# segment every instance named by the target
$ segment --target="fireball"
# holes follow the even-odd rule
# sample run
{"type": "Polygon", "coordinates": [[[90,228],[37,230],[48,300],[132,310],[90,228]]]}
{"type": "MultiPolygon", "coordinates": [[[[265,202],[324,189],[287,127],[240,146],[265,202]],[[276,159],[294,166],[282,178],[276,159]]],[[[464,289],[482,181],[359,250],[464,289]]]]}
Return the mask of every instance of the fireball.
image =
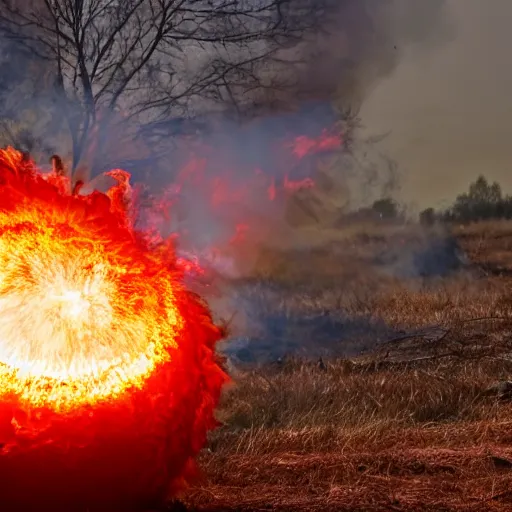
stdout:
{"type": "Polygon", "coordinates": [[[152,248],[142,233],[136,232],[112,196],[96,192],[88,196],[67,195],[47,181],[17,151],[10,149],[0,151],[0,502],[1,508],[71,510],[118,507],[133,509],[154,506],[176,491],[191,473],[195,456],[205,443],[207,432],[215,427],[214,412],[226,376],[215,361],[215,345],[222,337],[203,301],[184,288],[174,254],[168,245],[152,248]]]}

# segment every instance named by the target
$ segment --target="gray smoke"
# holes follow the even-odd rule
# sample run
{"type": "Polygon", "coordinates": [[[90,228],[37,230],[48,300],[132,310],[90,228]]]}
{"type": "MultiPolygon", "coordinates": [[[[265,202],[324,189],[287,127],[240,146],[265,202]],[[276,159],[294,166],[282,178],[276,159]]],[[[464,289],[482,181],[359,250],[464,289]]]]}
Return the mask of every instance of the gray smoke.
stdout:
{"type": "Polygon", "coordinates": [[[477,0],[446,0],[447,17],[453,27],[451,39],[440,48],[436,48],[431,44],[428,53],[409,50],[405,52],[393,74],[379,84],[365,102],[362,112],[366,126],[373,131],[392,131],[382,145],[383,149],[397,160],[405,171],[402,189],[403,200],[417,202],[419,210],[428,207],[445,208],[450,206],[457,195],[465,191],[470,183],[483,173],[490,181],[498,180],[507,194],[512,190],[512,176],[510,169],[512,150],[510,143],[509,128],[512,121],[512,99],[510,93],[512,81],[512,67],[509,63],[509,49],[512,42],[512,33],[509,28],[512,5],[508,0],[495,0],[488,2],[477,0]]]}
{"type": "MultiPolygon", "coordinates": [[[[284,88],[250,91],[250,103],[243,121],[222,115],[197,117],[189,122],[196,127],[202,147],[211,148],[204,152],[188,147],[183,141],[169,148],[169,153],[153,165],[151,171],[143,180],[155,191],[166,189],[193,155],[206,158],[206,178],[180,198],[180,213],[186,220],[179,229],[186,229],[188,235],[181,239],[187,249],[206,250],[213,245],[224,249],[237,224],[249,221],[251,225],[250,237],[253,244],[295,243],[299,239],[307,247],[307,235],[290,235],[289,228],[332,225],[343,211],[369,205],[377,198],[395,193],[400,184],[400,168],[382,153],[374,140],[362,139],[358,126],[357,111],[375,87],[395,70],[406,52],[425,53],[446,42],[450,35],[451,23],[446,16],[444,0],[339,0],[334,4],[335,12],[326,22],[323,31],[308,38],[295,47],[285,50],[261,72],[270,85],[277,80],[284,88]],[[206,199],[217,177],[228,180],[235,190],[247,183],[252,187],[255,169],[262,170],[268,179],[281,179],[289,168],[294,179],[314,178],[318,187],[300,194],[299,200],[268,203],[261,189],[251,188],[251,193],[213,208],[206,199]],[[345,147],[343,152],[315,161],[290,163],[289,140],[302,135],[316,137],[350,113],[352,117],[340,126],[344,130],[345,147]]],[[[233,267],[222,260],[222,269],[233,267]]]]}
{"type": "MultiPolygon", "coordinates": [[[[395,70],[406,51],[427,52],[435,47],[445,44],[452,36],[452,24],[446,10],[446,0],[346,0],[333,1],[334,13],[329,14],[323,31],[294,48],[283,53],[282,58],[300,62],[291,83],[296,83],[296,90],[291,89],[295,99],[311,98],[319,100],[335,101],[341,108],[359,107],[377,84],[395,70]]],[[[284,70],[277,68],[280,74],[284,70]]]]}
{"type": "MultiPolygon", "coordinates": [[[[244,124],[221,115],[212,120],[207,116],[190,120],[194,140],[200,138],[202,145],[216,151],[206,151],[208,180],[188,189],[179,205],[188,237],[181,248],[207,250],[212,246],[223,249],[239,223],[249,221],[252,230],[249,234],[251,243],[242,255],[222,255],[214,263],[218,271],[231,277],[239,277],[257,263],[259,245],[275,244],[286,250],[299,246],[306,253],[315,245],[322,245],[327,239],[311,234],[326,219],[332,223],[343,208],[354,208],[393,191],[397,183],[395,170],[371,141],[362,140],[357,125],[357,112],[375,88],[396,70],[405,54],[427,52],[446,41],[450,34],[450,24],[446,17],[443,0],[332,0],[335,11],[326,22],[323,31],[282,52],[260,72],[268,86],[246,94],[244,124]],[[229,177],[235,189],[253,181],[255,168],[262,170],[267,178],[282,179],[291,151],[285,144],[295,137],[303,135],[315,137],[348,114],[352,113],[350,123],[341,125],[345,132],[346,154],[324,158],[322,179],[315,179],[321,191],[306,192],[297,206],[284,201],[268,204],[260,189],[214,208],[205,199],[216,177],[229,177]],[[292,235],[287,230],[290,224],[300,232],[292,235]],[[299,230],[305,222],[312,230],[299,230]]],[[[374,343],[377,335],[387,337],[393,334],[381,321],[362,315],[355,318],[351,311],[339,310],[337,315],[325,315],[322,304],[303,311],[284,299],[282,290],[255,289],[249,285],[225,293],[223,308],[212,299],[212,306],[227,316],[238,309],[246,313],[245,324],[258,347],[266,353],[275,347],[279,356],[297,349],[291,346],[281,350],[283,340],[295,340],[300,349],[307,338],[315,354],[322,353],[322,345],[356,340],[359,345],[351,350],[341,346],[341,353],[351,353],[374,343]]],[[[145,164],[136,162],[127,168],[136,180],[142,180],[157,194],[174,182],[179,171],[194,154],[194,149],[173,140],[167,145],[160,141],[157,156],[145,164]]],[[[437,263],[427,250],[426,257],[422,246],[404,260],[403,249],[384,253],[382,265],[393,274],[406,268],[413,274],[437,263]]],[[[290,166],[295,179],[318,178],[316,161],[290,166]]],[[[300,298],[305,304],[314,300],[307,289],[300,298]]],[[[46,128],[34,131],[34,137],[39,138],[50,132],[46,128]]],[[[165,232],[177,228],[174,224],[161,227],[165,232]]],[[[109,166],[115,165],[116,155],[109,157],[109,166]]],[[[23,67],[17,59],[16,66],[9,73],[23,67]]],[[[295,286],[290,294],[297,296],[295,286]]]]}

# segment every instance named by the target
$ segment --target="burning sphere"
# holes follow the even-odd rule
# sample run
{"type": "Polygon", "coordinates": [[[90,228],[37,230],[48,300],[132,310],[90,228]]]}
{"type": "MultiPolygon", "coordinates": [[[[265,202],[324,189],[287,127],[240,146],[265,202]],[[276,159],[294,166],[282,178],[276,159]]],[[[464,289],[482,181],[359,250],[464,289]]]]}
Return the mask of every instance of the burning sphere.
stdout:
{"type": "Polygon", "coordinates": [[[0,152],[0,505],[2,509],[36,510],[134,509],[152,507],[177,490],[191,473],[195,456],[205,443],[207,431],[215,427],[214,413],[226,375],[216,363],[214,348],[222,333],[212,322],[210,312],[199,298],[185,289],[171,247],[152,248],[142,234],[132,229],[126,212],[113,203],[115,196],[94,192],[88,196],[72,195],[69,187],[57,186],[46,178],[20,153],[10,148],[0,152]]]}

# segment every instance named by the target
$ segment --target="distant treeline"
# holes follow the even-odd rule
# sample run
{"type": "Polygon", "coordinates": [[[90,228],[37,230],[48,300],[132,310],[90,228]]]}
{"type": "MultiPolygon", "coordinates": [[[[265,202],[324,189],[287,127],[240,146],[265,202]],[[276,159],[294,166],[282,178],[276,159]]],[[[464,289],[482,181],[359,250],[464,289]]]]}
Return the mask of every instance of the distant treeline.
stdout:
{"type": "MultiPolygon", "coordinates": [[[[500,184],[496,182],[491,183],[482,175],[470,184],[468,192],[457,196],[452,206],[446,209],[425,208],[419,215],[420,224],[429,225],[440,223],[467,223],[485,220],[504,219],[512,219],[512,196],[503,194],[500,184]]],[[[399,221],[403,222],[408,218],[405,208],[401,207],[399,203],[390,197],[386,197],[376,201],[370,206],[343,214],[343,223],[349,220],[358,221],[387,220],[393,222],[399,221]]]]}
{"type": "Polygon", "coordinates": [[[405,215],[398,202],[388,196],[377,200],[370,206],[360,208],[354,211],[344,212],[340,220],[343,226],[348,222],[371,222],[384,220],[393,222],[402,221],[405,219],[405,215]]]}
{"type": "Polygon", "coordinates": [[[512,196],[508,195],[503,195],[501,187],[497,182],[489,183],[487,179],[483,176],[479,176],[476,181],[470,184],[469,191],[458,196],[452,206],[445,210],[436,210],[433,208],[428,208],[422,211],[419,216],[421,224],[431,225],[437,222],[455,222],[466,223],[484,220],[503,219],[512,219],[512,196]]]}

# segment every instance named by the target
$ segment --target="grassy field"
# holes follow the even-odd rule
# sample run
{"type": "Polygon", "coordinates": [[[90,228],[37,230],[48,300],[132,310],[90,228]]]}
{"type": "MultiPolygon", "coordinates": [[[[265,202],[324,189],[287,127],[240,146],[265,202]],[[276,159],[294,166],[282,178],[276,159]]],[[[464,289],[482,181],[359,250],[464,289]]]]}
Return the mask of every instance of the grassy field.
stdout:
{"type": "Polygon", "coordinates": [[[207,511],[295,510],[300,511],[391,511],[512,510],[512,401],[508,401],[507,389],[492,387],[512,377],[512,223],[492,223],[457,228],[452,232],[421,233],[411,226],[403,230],[356,232],[330,245],[294,254],[263,253],[253,277],[230,287],[242,312],[233,322],[232,332],[255,332],[242,350],[229,356],[234,379],[224,395],[218,416],[223,426],[213,434],[200,459],[204,477],[181,498],[185,509],[207,511]]]}

